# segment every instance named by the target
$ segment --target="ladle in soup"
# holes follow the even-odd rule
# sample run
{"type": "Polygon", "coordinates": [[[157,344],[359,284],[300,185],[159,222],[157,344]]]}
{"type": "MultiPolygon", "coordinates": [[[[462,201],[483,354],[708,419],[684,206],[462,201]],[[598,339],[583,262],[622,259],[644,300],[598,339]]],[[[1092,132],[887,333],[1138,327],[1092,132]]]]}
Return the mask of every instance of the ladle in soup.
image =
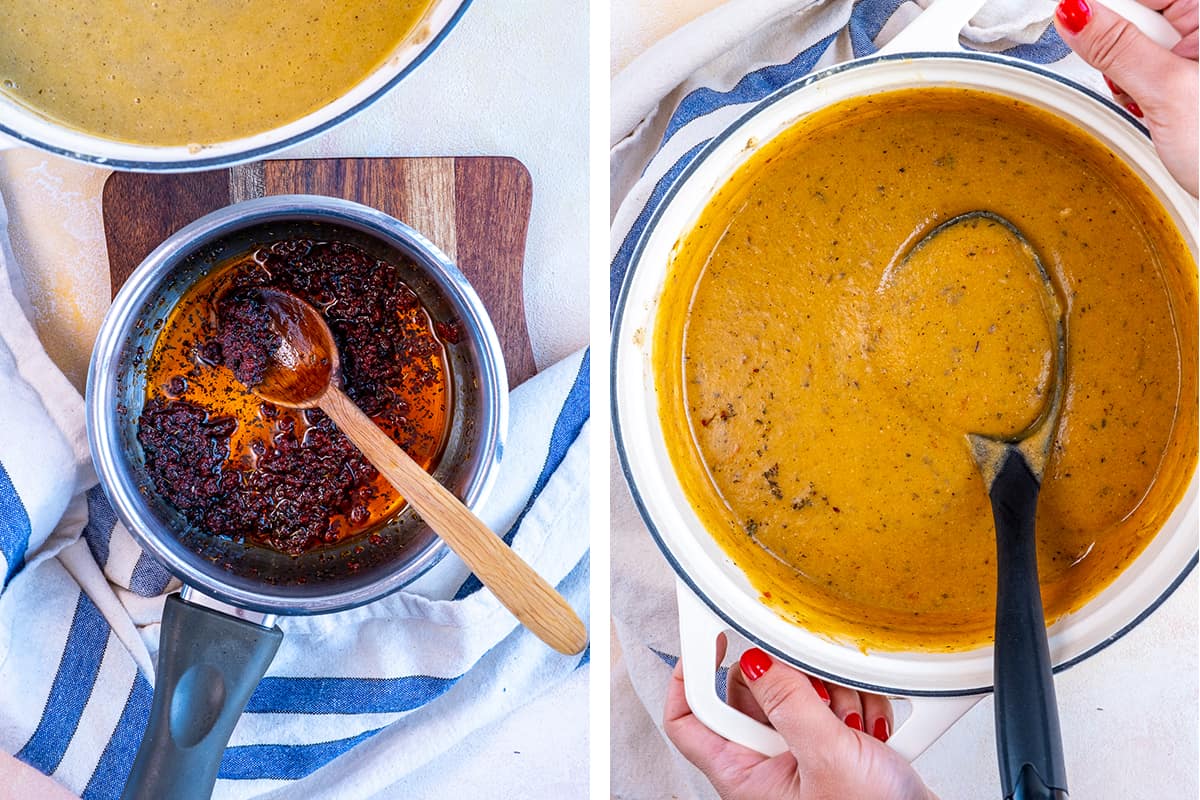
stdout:
{"type": "MultiPolygon", "coordinates": [[[[965,264],[994,272],[995,281],[979,301],[992,303],[985,320],[1013,340],[1000,363],[1007,380],[998,382],[993,378],[994,400],[973,398],[974,413],[953,406],[945,411],[969,414],[968,440],[991,500],[997,541],[997,600],[994,655],[995,710],[998,757],[1005,798],[1064,800],[1067,796],[1065,766],[1037,567],[1035,520],[1040,485],[1061,412],[1066,352],[1063,313],[1052,282],[1035,250],[1011,221],[993,213],[978,211],[957,216],[937,226],[915,243],[886,279],[888,292],[904,292],[918,283],[939,288],[939,303],[924,302],[915,294],[902,299],[921,308],[920,319],[928,323],[933,305],[947,315],[980,313],[981,307],[971,308],[966,284],[929,279],[965,264]],[[955,286],[961,286],[963,297],[954,299],[955,286]]],[[[932,351],[952,354],[941,371],[999,368],[994,360],[975,368],[961,358],[963,344],[949,335],[943,346],[932,351]]],[[[956,325],[942,325],[932,313],[939,331],[969,331],[976,320],[959,318],[956,325]]],[[[920,368],[939,371],[928,362],[920,368]]]]}
{"type": "Polygon", "coordinates": [[[218,303],[224,359],[237,378],[261,398],[276,405],[294,408],[321,408],[382,475],[389,480],[417,512],[509,610],[539,638],[565,655],[581,653],[587,643],[587,631],[578,616],[554,589],[453,495],[401,449],[338,387],[339,354],[328,325],[314,307],[290,293],[275,289],[252,289],[222,298],[218,303]]]}

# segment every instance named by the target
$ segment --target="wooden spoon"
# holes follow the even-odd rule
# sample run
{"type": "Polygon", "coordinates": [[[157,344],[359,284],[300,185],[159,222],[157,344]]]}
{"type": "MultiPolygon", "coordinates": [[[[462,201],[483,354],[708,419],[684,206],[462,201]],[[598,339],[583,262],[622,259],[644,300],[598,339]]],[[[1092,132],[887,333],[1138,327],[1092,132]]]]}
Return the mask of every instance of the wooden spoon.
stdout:
{"type": "Polygon", "coordinates": [[[320,408],[393,486],[516,618],[551,647],[567,655],[580,654],[587,644],[587,632],[580,618],[554,589],[451,493],[412,459],[336,386],[340,358],[329,327],[314,307],[286,291],[268,288],[253,290],[281,339],[258,383],[250,389],[265,400],[276,405],[295,408],[320,408]]]}

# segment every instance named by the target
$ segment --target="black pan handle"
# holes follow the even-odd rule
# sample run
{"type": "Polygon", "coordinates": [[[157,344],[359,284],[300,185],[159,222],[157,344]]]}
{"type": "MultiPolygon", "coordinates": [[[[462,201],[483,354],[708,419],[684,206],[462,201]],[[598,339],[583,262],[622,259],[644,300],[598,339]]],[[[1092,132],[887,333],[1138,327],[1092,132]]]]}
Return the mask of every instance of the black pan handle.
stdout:
{"type": "Polygon", "coordinates": [[[990,491],[996,531],[998,580],[994,659],[996,736],[1001,780],[1005,800],[1066,800],[1068,793],[1060,728],[1037,570],[1035,523],[1039,484],[1019,450],[1009,447],[990,491]]]}
{"type": "Polygon", "coordinates": [[[222,755],[235,725],[248,700],[275,655],[283,635],[278,627],[267,628],[188,602],[173,594],[167,598],[163,613],[156,682],[149,722],[122,795],[122,800],[206,800],[211,796],[222,755]]]}

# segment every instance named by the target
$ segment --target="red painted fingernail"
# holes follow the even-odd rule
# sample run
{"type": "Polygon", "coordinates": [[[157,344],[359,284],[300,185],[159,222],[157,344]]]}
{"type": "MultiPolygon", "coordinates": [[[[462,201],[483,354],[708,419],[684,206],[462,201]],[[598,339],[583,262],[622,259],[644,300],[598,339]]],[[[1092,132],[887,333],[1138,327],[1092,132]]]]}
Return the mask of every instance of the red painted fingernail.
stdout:
{"type": "Polygon", "coordinates": [[[750,681],[755,681],[764,675],[773,665],[772,658],[759,648],[750,648],[743,653],[739,662],[743,675],[750,681]]]}
{"type": "Polygon", "coordinates": [[[821,700],[828,704],[830,703],[830,696],[826,688],[821,680],[813,676],[809,676],[810,681],[821,700]]]}
{"type": "Polygon", "coordinates": [[[1142,111],[1136,102],[1131,102],[1125,105],[1126,110],[1130,113],[1139,118],[1141,118],[1144,116],[1142,111]]]}
{"type": "Polygon", "coordinates": [[[847,726],[855,730],[862,731],[864,730],[862,716],[856,712],[852,712],[845,717],[844,722],[847,726]]]}
{"type": "Polygon", "coordinates": [[[1056,9],[1056,16],[1065,28],[1073,34],[1078,34],[1085,26],[1090,19],[1092,12],[1086,0],[1061,0],[1056,9]]]}
{"type": "Polygon", "coordinates": [[[887,742],[890,737],[890,732],[888,722],[886,718],[881,717],[876,720],[873,729],[873,734],[875,738],[882,742],[887,742]]]}
{"type": "Polygon", "coordinates": [[[1113,94],[1116,95],[1125,94],[1124,90],[1122,89],[1109,78],[1108,76],[1104,75],[1103,77],[1105,82],[1110,89],[1113,94]]]}

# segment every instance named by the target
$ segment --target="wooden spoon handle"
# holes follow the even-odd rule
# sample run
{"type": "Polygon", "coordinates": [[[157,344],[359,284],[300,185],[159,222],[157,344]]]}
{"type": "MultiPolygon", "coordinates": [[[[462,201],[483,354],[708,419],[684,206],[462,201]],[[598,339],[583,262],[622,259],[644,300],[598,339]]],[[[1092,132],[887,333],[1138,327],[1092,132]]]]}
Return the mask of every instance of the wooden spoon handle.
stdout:
{"type": "Polygon", "coordinates": [[[321,399],[319,405],[380,473],[391,482],[422,518],[466,564],[516,618],[542,640],[560,652],[571,655],[581,653],[587,643],[587,632],[582,622],[562,596],[539,575],[451,493],[415,462],[340,390],[331,386],[321,399]]]}

